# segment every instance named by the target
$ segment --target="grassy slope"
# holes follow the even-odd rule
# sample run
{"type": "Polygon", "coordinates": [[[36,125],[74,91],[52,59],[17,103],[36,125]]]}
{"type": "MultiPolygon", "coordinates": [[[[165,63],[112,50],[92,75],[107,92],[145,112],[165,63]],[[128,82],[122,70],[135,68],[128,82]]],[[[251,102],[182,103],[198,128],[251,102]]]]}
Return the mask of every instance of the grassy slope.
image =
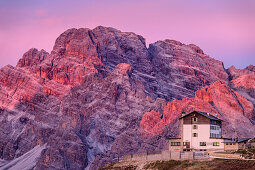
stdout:
{"type": "Polygon", "coordinates": [[[239,153],[243,155],[243,157],[245,157],[247,159],[255,159],[255,149],[250,149],[246,150],[239,150],[233,153],[239,153]]]}
{"type": "MultiPolygon", "coordinates": [[[[142,169],[147,169],[168,170],[182,170],[184,169],[189,170],[194,169],[198,170],[202,169],[215,170],[245,170],[243,169],[254,170],[255,168],[255,161],[235,160],[229,160],[215,159],[211,161],[176,161],[172,160],[168,161],[160,161],[148,162],[148,163],[144,165],[142,169]]],[[[132,170],[141,169],[141,166],[139,166],[139,162],[133,162],[122,164],[124,163],[118,162],[120,163],[112,163],[102,168],[99,169],[102,170],[132,170]]]]}

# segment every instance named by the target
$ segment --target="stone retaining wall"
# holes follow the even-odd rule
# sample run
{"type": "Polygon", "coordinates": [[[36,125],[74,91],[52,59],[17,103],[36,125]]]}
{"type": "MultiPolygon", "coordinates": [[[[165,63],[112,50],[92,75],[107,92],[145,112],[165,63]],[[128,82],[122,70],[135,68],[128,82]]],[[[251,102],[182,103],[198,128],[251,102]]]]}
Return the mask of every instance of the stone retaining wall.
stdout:
{"type": "Polygon", "coordinates": [[[233,154],[227,153],[221,153],[213,152],[208,154],[211,156],[218,157],[226,158],[235,159],[242,159],[241,154],[236,154],[238,153],[233,154]]]}
{"type": "Polygon", "coordinates": [[[179,151],[162,151],[161,153],[153,154],[138,154],[128,155],[123,157],[123,160],[130,160],[135,161],[146,160],[150,161],[159,160],[193,160],[194,158],[194,152],[182,152],[182,153],[179,151]]]}
{"type": "Polygon", "coordinates": [[[241,154],[233,154],[218,152],[189,152],[171,151],[166,150],[159,153],[152,153],[138,154],[128,155],[123,157],[122,160],[126,160],[138,161],[145,160],[149,161],[162,160],[187,160],[204,159],[208,159],[209,157],[209,156],[225,158],[232,159],[243,159],[241,156],[241,154]]]}

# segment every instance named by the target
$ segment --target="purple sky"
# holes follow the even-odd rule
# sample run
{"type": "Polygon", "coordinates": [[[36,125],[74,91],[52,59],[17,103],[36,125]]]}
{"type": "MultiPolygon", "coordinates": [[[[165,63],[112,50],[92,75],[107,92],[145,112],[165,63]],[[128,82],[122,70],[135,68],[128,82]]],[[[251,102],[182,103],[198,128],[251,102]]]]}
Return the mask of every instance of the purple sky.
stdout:
{"type": "Polygon", "coordinates": [[[71,0],[0,0],[0,67],[8,64],[15,65],[25,52],[31,48],[44,49],[50,52],[57,37],[64,31],[70,28],[77,28],[86,27],[91,29],[99,25],[113,27],[123,31],[134,32],[141,35],[146,38],[147,45],[158,40],[171,39],[175,39],[187,44],[193,43],[201,47],[204,51],[212,57],[217,59],[223,61],[226,67],[233,65],[239,68],[243,68],[251,64],[255,65],[255,0],[148,0],[71,0]]]}

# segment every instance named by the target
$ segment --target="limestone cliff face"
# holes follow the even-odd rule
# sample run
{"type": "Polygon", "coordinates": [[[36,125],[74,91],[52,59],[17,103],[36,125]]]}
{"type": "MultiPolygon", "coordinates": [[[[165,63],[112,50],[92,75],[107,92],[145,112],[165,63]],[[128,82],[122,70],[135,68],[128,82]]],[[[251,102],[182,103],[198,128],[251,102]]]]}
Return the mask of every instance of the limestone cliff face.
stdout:
{"type": "Polygon", "coordinates": [[[156,95],[156,97],[166,98],[167,100],[180,99],[187,97],[194,97],[195,91],[218,80],[226,81],[228,80],[228,76],[224,69],[223,63],[210,57],[204,53],[198,46],[192,44],[188,45],[183,44],[180,42],[172,40],[166,40],[164,41],[159,41],[150,45],[149,50],[152,56],[152,63],[154,67],[155,77],[155,81],[150,84],[150,88],[153,89],[153,95],[156,95]]]}
{"type": "Polygon", "coordinates": [[[254,116],[254,107],[252,103],[242,96],[237,92],[232,89],[225,83],[221,81],[218,81],[213,84],[205,87],[197,91],[194,98],[187,99],[185,98],[181,100],[175,100],[167,103],[164,109],[163,116],[162,116],[157,112],[153,111],[145,113],[141,122],[139,126],[144,129],[145,133],[157,134],[162,133],[167,124],[172,124],[178,120],[182,112],[191,112],[195,110],[211,113],[216,116],[223,120],[223,137],[246,137],[255,135],[254,116]]]}
{"type": "Polygon", "coordinates": [[[243,75],[248,75],[253,74],[254,76],[255,72],[255,66],[251,65],[250,65],[244,69],[237,69],[233,66],[231,66],[231,67],[227,69],[227,71],[229,74],[231,80],[233,80],[243,75]]]}
{"type": "Polygon", "coordinates": [[[99,26],[94,29],[70,29],[61,34],[56,40],[53,50],[49,53],[43,50],[31,49],[23,55],[15,67],[9,65],[0,69],[0,158],[7,161],[12,160],[30,151],[38,145],[45,146],[35,166],[39,169],[95,169],[111,161],[118,156],[139,152],[162,150],[167,144],[166,137],[178,135],[178,118],[182,111],[188,111],[199,110],[214,113],[224,120],[224,135],[241,136],[246,137],[254,135],[254,106],[255,102],[253,66],[249,66],[241,73],[232,68],[225,71],[222,62],[212,59],[194,44],[186,45],[180,42],[172,40],[159,41],[152,44],[147,48],[143,37],[134,33],[122,32],[113,28],[99,26]]]}

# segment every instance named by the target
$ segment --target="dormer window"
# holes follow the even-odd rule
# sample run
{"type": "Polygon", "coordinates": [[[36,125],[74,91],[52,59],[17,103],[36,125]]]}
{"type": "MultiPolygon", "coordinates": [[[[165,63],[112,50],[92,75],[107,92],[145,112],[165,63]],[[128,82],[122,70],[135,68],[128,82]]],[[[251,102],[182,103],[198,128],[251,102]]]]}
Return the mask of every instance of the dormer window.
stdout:
{"type": "Polygon", "coordinates": [[[193,117],[192,120],[193,122],[197,122],[198,118],[197,120],[197,117],[193,117]]]}

